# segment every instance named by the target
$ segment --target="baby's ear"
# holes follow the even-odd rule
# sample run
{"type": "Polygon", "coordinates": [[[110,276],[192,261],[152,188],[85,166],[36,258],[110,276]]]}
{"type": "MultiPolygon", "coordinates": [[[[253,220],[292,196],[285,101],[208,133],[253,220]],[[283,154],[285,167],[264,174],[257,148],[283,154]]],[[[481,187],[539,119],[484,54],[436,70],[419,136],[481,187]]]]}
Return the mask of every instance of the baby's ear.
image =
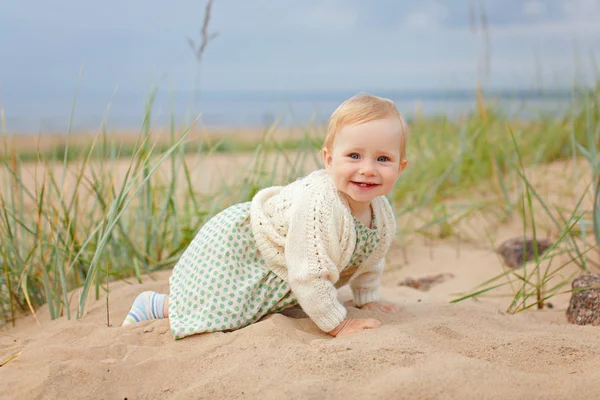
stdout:
{"type": "Polygon", "coordinates": [[[323,159],[324,163],[326,169],[329,169],[331,167],[332,161],[332,155],[330,151],[329,151],[327,147],[324,147],[322,150],[323,159]]]}
{"type": "Polygon", "coordinates": [[[408,164],[408,161],[406,160],[404,160],[400,162],[399,167],[399,172],[401,172],[405,169],[408,164]]]}

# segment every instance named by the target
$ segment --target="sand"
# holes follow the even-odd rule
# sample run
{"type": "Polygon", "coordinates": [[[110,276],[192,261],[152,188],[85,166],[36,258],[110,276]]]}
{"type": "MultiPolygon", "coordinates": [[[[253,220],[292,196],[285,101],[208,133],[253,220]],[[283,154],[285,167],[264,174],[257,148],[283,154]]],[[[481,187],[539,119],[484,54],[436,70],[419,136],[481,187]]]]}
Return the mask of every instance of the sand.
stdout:
{"type": "MultiPolygon", "coordinates": [[[[126,327],[118,327],[136,294],[145,289],[167,291],[169,271],[162,271],[146,278],[143,284],[114,283],[111,287],[109,303],[111,326],[107,326],[106,298],[93,302],[82,320],[61,319],[50,321],[44,308],[39,313],[41,328],[29,317],[18,321],[18,327],[0,332],[0,361],[14,354],[20,354],[0,369],[0,397],[14,399],[54,398],[203,399],[248,398],[275,399],[365,399],[496,399],[517,398],[542,399],[600,398],[600,332],[598,327],[569,325],[564,316],[568,295],[553,299],[554,309],[507,315],[500,306],[506,299],[473,300],[452,304],[448,302],[458,290],[473,286],[498,271],[498,257],[489,251],[462,248],[459,257],[453,245],[436,246],[433,259],[425,245],[413,245],[408,251],[409,264],[403,266],[391,264],[384,277],[382,291],[383,298],[401,305],[402,311],[394,316],[359,310],[346,303],[351,316],[379,318],[383,323],[380,328],[334,339],[323,333],[299,311],[274,315],[239,331],[199,335],[174,341],[167,320],[149,321],[126,327]],[[423,292],[397,284],[407,277],[418,277],[439,273],[452,273],[454,277],[423,292]]],[[[340,289],[340,300],[350,299],[348,288],[340,289]]]]}
{"type": "MultiPolygon", "coordinates": [[[[126,399],[221,399],[244,398],[279,399],[545,399],[600,398],[600,327],[569,325],[564,317],[570,295],[564,294],[551,299],[553,309],[533,310],[512,315],[505,312],[510,298],[493,296],[451,304],[450,300],[503,270],[499,258],[489,247],[479,244],[442,242],[433,244],[414,238],[404,250],[396,243],[389,253],[387,270],[383,278],[382,298],[401,305],[401,313],[388,315],[356,309],[351,305],[349,288],[342,288],[338,294],[348,307],[350,316],[379,318],[383,323],[380,328],[337,338],[326,335],[298,310],[272,316],[239,331],[198,335],[177,341],[171,335],[168,320],[148,321],[126,327],[119,327],[136,295],[143,290],[168,291],[169,270],[145,276],[142,284],[122,281],[110,284],[110,297],[88,302],[87,312],[81,320],[61,318],[51,322],[46,307],[38,311],[39,326],[31,316],[18,320],[16,327],[0,330],[0,363],[12,357],[0,370],[0,398],[13,399],[59,398],[126,399]],[[453,277],[424,291],[398,285],[407,278],[418,278],[442,273],[453,277]]],[[[494,231],[495,242],[520,234],[520,222],[513,219],[494,231]]],[[[564,272],[565,277],[576,269],[569,267],[564,272]]],[[[72,303],[77,303],[78,292],[74,292],[72,303]]]]}

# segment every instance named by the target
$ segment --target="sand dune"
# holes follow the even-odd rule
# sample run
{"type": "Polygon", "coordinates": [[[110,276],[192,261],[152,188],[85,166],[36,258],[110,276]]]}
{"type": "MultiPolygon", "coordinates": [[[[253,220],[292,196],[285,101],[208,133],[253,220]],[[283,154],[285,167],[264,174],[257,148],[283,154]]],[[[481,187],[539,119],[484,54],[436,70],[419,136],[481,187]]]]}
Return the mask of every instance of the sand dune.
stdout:
{"type": "MultiPolygon", "coordinates": [[[[17,328],[0,332],[0,360],[21,353],[0,369],[1,398],[45,398],[212,399],[246,398],[289,399],[503,399],[510,398],[547,399],[600,398],[600,343],[598,327],[568,325],[564,316],[569,296],[556,297],[553,309],[509,315],[502,312],[506,299],[473,300],[452,304],[448,302],[458,290],[463,290],[498,272],[499,266],[497,256],[490,251],[463,248],[459,257],[451,246],[439,245],[432,260],[426,247],[413,245],[409,251],[410,264],[400,269],[393,259],[384,278],[383,297],[403,306],[398,315],[383,315],[356,309],[347,302],[350,316],[374,316],[384,323],[379,329],[333,339],[323,333],[298,310],[271,316],[256,324],[236,332],[208,334],[173,341],[167,320],[151,321],[123,328],[118,327],[135,295],[145,289],[167,291],[169,271],[157,273],[140,285],[121,282],[112,285],[109,303],[111,327],[107,326],[106,299],[92,302],[83,320],[50,320],[43,309],[39,314],[41,330],[31,317],[18,321],[17,328]],[[450,271],[455,277],[425,292],[398,285],[406,276],[416,277],[450,271]]],[[[341,300],[350,299],[348,288],[340,290],[341,300]]]]}

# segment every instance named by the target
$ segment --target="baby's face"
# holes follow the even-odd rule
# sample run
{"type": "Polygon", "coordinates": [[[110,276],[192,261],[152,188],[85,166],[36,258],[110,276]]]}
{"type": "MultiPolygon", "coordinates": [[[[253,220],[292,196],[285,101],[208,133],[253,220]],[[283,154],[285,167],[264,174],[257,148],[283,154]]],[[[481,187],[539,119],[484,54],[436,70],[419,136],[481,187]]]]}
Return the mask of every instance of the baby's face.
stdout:
{"type": "Polygon", "coordinates": [[[406,165],[405,161],[400,160],[400,150],[402,135],[402,127],[400,121],[396,118],[385,118],[357,125],[346,126],[336,135],[331,149],[324,149],[323,154],[326,168],[332,177],[336,186],[347,198],[353,211],[362,211],[375,197],[387,194],[393,187],[400,174],[406,165]]]}

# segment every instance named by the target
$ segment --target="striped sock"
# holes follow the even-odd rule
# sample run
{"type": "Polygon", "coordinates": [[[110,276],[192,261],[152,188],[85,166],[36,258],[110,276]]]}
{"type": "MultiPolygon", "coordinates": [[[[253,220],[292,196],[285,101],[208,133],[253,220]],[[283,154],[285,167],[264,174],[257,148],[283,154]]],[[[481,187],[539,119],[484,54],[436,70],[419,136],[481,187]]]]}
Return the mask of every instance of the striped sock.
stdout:
{"type": "Polygon", "coordinates": [[[163,308],[167,295],[158,293],[153,291],[145,291],[138,295],[125,319],[121,325],[124,326],[146,320],[155,319],[160,319],[164,318],[163,308]]]}

